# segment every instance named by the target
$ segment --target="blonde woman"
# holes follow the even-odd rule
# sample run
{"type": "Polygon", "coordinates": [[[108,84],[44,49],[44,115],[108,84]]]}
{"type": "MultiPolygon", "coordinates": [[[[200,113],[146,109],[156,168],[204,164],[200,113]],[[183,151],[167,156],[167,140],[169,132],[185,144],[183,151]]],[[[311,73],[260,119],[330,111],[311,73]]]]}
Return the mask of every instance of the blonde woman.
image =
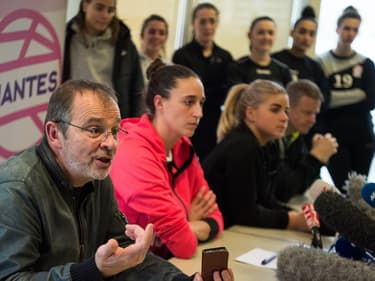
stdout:
{"type": "Polygon", "coordinates": [[[284,136],[288,122],[288,97],[285,90],[276,83],[266,80],[256,80],[250,84],[240,84],[232,87],[224,105],[224,110],[219,122],[218,133],[219,143],[204,162],[203,167],[207,181],[216,194],[218,203],[224,217],[225,227],[237,224],[251,226],[275,228],[285,228],[301,230],[308,230],[303,214],[288,210],[278,204],[273,195],[271,188],[276,165],[271,159],[268,143],[273,140],[284,136]]]}

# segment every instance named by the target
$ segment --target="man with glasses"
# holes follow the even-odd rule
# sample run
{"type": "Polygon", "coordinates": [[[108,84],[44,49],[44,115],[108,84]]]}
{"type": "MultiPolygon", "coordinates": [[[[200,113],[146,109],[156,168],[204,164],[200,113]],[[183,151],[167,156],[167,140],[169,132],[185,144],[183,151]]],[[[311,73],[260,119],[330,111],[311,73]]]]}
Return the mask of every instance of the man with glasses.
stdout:
{"type": "MultiPolygon", "coordinates": [[[[0,280],[77,280],[81,281],[112,280],[192,280],[202,280],[200,274],[190,277],[186,276],[171,264],[155,256],[148,252],[154,230],[150,224],[144,229],[136,225],[128,224],[123,215],[118,211],[108,173],[117,147],[117,134],[126,133],[119,128],[120,114],[115,94],[112,89],[94,82],[71,80],[61,85],[51,96],[44,126],[44,137],[41,144],[28,149],[13,157],[0,167],[0,280]]],[[[227,270],[222,278],[215,273],[216,280],[232,281],[232,278],[227,270]]]]}

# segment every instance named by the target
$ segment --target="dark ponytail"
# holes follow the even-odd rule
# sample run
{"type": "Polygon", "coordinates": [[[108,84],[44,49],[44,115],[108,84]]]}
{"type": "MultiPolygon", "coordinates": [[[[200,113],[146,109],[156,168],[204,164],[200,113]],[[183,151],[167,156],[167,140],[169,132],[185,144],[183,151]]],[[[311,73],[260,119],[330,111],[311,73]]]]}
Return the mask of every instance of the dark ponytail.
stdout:
{"type": "Polygon", "coordinates": [[[302,11],[301,16],[295,23],[293,27],[293,30],[297,27],[300,22],[304,20],[309,20],[313,22],[317,25],[316,16],[315,12],[313,8],[314,7],[312,7],[308,5],[307,7],[306,5],[302,11]]]}
{"type": "Polygon", "coordinates": [[[175,64],[176,65],[167,65],[159,59],[155,59],[151,64],[146,71],[146,75],[149,80],[146,90],[145,96],[145,100],[147,112],[151,118],[154,116],[155,112],[154,97],[157,95],[167,99],[170,97],[170,91],[177,86],[177,79],[184,79],[192,77],[198,78],[197,74],[190,69],[184,66],[175,64]]]}

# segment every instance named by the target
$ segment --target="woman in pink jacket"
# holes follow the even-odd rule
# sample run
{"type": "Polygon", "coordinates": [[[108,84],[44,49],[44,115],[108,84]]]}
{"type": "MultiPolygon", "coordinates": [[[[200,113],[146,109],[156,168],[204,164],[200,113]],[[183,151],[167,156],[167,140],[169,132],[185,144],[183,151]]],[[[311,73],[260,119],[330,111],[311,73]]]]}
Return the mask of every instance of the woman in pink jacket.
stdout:
{"type": "Polygon", "coordinates": [[[210,240],[221,233],[223,229],[223,219],[216,202],[216,196],[209,188],[202,170],[189,139],[194,133],[202,116],[202,108],[205,97],[202,83],[195,73],[188,68],[178,65],[166,66],[158,59],[148,70],[149,82],[146,92],[146,106],[149,112],[138,118],[130,118],[122,120],[120,127],[128,131],[127,135],[123,134],[119,136],[119,146],[110,172],[119,206],[131,223],[136,223],[142,226],[152,223],[156,234],[156,238],[152,246],[153,252],[165,258],[173,256],[184,258],[191,258],[196,251],[198,242],[210,240]]]}

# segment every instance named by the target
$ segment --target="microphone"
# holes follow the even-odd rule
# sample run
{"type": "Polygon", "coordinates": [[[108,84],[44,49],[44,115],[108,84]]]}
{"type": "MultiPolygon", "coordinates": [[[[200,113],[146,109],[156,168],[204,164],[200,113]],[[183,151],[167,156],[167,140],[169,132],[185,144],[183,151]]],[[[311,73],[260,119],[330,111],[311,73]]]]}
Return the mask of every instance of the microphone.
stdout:
{"type": "Polygon", "coordinates": [[[366,185],[366,176],[353,172],[349,174],[348,178],[345,182],[345,184],[343,188],[347,190],[347,193],[350,200],[353,204],[354,205],[358,207],[361,211],[365,213],[370,217],[374,219],[375,219],[375,213],[374,204],[372,207],[367,204],[363,195],[362,192],[363,187],[366,185]]]}
{"type": "Polygon", "coordinates": [[[369,253],[362,249],[358,247],[342,236],[340,236],[337,240],[334,246],[335,251],[339,256],[354,260],[362,261],[368,263],[374,263],[375,261],[373,256],[369,253]]]}
{"type": "Polygon", "coordinates": [[[319,248],[321,249],[323,248],[321,236],[320,231],[320,224],[317,213],[316,212],[312,204],[308,203],[307,203],[302,206],[302,211],[304,215],[306,222],[312,233],[312,239],[311,246],[315,248],[319,248]]]}
{"type": "Polygon", "coordinates": [[[356,245],[362,248],[367,249],[374,253],[375,249],[375,221],[366,214],[353,205],[349,200],[344,198],[339,194],[328,191],[319,195],[314,204],[316,210],[320,217],[320,220],[326,224],[335,231],[340,233],[356,245]]]}
{"type": "Polygon", "coordinates": [[[280,281],[314,281],[319,280],[342,281],[374,280],[375,272],[375,267],[359,261],[355,261],[344,258],[331,253],[327,253],[319,249],[298,247],[288,247],[279,253],[277,264],[276,278],[280,281]]]}
{"type": "Polygon", "coordinates": [[[366,183],[362,188],[361,193],[362,197],[367,204],[373,208],[375,208],[375,183],[366,183]]]}

